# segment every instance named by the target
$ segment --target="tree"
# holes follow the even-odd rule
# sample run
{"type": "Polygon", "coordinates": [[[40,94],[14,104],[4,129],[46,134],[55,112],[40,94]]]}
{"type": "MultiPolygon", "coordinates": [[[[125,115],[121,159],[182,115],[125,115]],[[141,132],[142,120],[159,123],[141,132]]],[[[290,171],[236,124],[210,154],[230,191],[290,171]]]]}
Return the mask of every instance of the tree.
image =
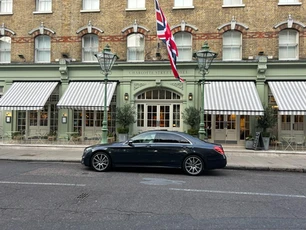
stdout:
{"type": "Polygon", "coordinates": [[[265,106],[264,110],[264,114],[260,116],[258,116],[257,121],[257,127],[262,129],[263,133],[263,136],[269,136],[269,134],[267,131],[267,129],[272,128],[277,124],[277,117],[275,113],[275,110],[270,106],[265,106]]]}
{"type": "Polygon", "coordinates": [[[131,106],[132,105],[125,104],[124,106],[116,108],[116,122],[121,126],[117,129],[118,133],[128,133],[129,131],[129,125],[136,122],[135,116],[136,114],[135,107],[131,106]]]}
{"type": "Polygon", "coordinates": [[[182,114],[183,122],[189,125],[190,127],[190,129],[188,129],[188,133],[193,135],[197,135],[198,134],[198,130],[200,121],[200,110],[199,110],[194,107],[188,107],[187,109],[186,107],[182,114]]]}

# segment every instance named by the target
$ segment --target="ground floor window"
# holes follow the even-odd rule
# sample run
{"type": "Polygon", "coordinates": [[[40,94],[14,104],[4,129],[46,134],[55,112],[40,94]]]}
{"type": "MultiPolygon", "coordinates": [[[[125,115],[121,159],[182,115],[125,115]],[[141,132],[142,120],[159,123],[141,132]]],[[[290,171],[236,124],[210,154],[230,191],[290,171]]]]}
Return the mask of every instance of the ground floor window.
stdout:
{"type": "MultiPolygon", "coordinates": [[[[78,132],[79,135],[84,137],[85,138],[90,138],[97,137],[101,134],[101,130],[103,125],[104,111],[84,110],[73,110],[73,118],[74,116],[73,125],[73,132],[78,132]]],[[[114,96],[113,97],[112,102],[109,107],[109,109],[107,112],[107,120],[108,134],[111,135],[115,135],[116,131],[116,122],[115,118],[116,104],[114,96]]]]}

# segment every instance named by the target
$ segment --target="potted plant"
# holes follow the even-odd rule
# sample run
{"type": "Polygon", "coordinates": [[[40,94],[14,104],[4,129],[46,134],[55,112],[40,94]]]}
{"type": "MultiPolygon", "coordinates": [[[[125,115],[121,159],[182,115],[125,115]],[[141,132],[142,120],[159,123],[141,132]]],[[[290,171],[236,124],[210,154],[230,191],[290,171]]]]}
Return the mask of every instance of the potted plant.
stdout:
{"type": "Polygon", "coordinates": [[[187,109],[186,107],[182,114],[183,122],[189,125],[190,127],[187,131],[188,134],[198,137],[198,133],[199,129],[198,129],[200,121],[200,110],[199,110],[194,107],[188,107],[187,109]]]}
{"type": "Polygon", "coordinates": [[[116,119],[117,123],[119,126],[117,129],[119,141],[121,142],[127,140],[129,131],[129,125],[134,123],[136,122],[135,117],[136,114],[135,107],[131,106],[132,105],[125,104],[124,106],[116,108],[116,119]]]}
{"type": "Polygon", "coordinates": [[[47,136],[47,139],[50,141],[55,141],[56,139],[57,132],[54,130],[50,130],[50,131],[47,136]]]}
{"type": "Polygon", "coordinates": [[[252,135],[248,135],[250,136],[246,137],[245,142],[245,148],[248,149],[253,149],[254,139],[252,135]]]}
{"type": "Polygon", "coordinates": [[[268,131],[269,128],[273,128],[277,123],[277,116],[274,109],[272,107],[266,106],[264,109],[264,114],[260,116],[257,117],[257,128],[261,128],[262,129],[262,133],[264,148],[266,150],[268,150],[269,146],[270,138],[270,134],[268,131]]]}

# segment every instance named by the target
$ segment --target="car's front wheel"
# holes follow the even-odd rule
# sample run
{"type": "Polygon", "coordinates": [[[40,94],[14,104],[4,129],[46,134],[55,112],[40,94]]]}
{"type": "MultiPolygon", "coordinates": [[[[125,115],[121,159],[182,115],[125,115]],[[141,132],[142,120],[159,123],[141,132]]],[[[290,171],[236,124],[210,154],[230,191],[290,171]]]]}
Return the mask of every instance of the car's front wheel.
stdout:
{"type": "Polygon", "coordinates": [[[91,164],[94,170],[101,172],[104,172],[110,169],[111,165],[111,160],[108,154],[103,152],[98,152],[94,154],[91,159],[91,164]]]}
{"type": "Polygon", "coordinates": [[[201,174],[204,168],[204,164],[201,158],[195,155],[191,155],[191,156],[186,157],[183,163],[183,168],[186,173],[193,176],[196,176],[201,174]]]}

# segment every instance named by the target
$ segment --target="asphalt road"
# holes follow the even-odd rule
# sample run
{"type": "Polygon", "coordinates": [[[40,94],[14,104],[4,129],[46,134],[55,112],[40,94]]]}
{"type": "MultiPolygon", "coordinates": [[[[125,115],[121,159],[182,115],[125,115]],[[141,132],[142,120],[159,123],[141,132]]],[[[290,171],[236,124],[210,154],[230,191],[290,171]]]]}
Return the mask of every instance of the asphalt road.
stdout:
{"type": "Polygon", "coordinates": [[[215,170],[198,177],[187,176],[175,170],[137,169],[122,169],[106,173],[97,173],[77,163],[68,163],[0,161],[0,225],[2,230],[75,229],[182,229],[306,229],[306,174],[303,173],[229,170],[215,170]]]}

